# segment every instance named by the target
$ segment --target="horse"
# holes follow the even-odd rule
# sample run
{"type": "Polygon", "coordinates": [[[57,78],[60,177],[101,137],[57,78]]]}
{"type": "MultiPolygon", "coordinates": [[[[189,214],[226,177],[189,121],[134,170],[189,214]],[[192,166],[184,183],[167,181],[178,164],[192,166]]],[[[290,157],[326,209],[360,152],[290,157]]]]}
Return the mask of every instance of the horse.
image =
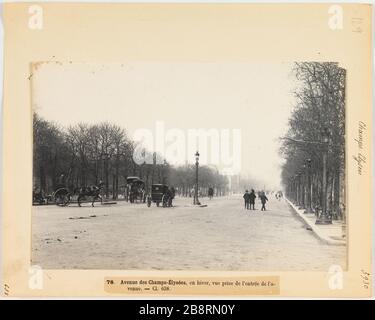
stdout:
{"type": "Polygon", "coordinates": [[[91,186],[93,187],[83,187],[78,190],[78,196],[77,203],[78,201],[78,206],[81,207],[81,202],[80,202],[82,198],[91,197],[92,197],[92,202],[91,204],[93,208],[95,200],[99,199],[102,204],[103,200],[101,194],[101,188],[100,188],[96,186],[91,186]]]}
{"type": "Polygon", "coordinates": [[[143,187],[133,184],[132,186],[131,184],[129,195],[129,201],[130,203],[134,203],[137,201],[142,202],[144,203],[146,199],[145,195],[145,191],[143,188],[143,187]]]}
{"type": "Polygon", "coordinates": [[[165,207],[173,207],[173,205],[172,203],[175,196],[174,188],[173,190],[169,189],[167,189],[162,198],[162,206],[165,207]]]}

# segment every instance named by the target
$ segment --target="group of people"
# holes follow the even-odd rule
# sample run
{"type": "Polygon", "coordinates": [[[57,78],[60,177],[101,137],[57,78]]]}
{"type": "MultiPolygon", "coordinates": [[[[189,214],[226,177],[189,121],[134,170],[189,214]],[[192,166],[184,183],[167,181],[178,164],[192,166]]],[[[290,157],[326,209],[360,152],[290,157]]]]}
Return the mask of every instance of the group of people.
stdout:
{"type": "MultiPolygon", "coordinates": [[[[245,209],[248,210],[255,210],[255,200],[257,197],[254,190],[252,188],[250,193],[248,190],[246,190],[244,195],[243,196],[245,204],[245,209]]],[[[266,211],[266,207],[265,206],[268,199],[265,193],[266,192],[261,191],[258,195],[262,204],[261,211],[266,211]]]]}

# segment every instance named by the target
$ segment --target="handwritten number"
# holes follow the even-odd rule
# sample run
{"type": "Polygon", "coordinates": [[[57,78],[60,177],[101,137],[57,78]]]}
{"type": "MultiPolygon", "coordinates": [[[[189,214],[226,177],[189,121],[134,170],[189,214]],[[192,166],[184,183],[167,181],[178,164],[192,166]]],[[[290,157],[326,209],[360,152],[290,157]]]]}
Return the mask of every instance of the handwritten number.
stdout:
{"type": "Polygon", "coordinates": [[[361,272],[362,283],[364,288],[367,289],[369,289],[370,281],[370,276],[371,276],[369,272],[366,272],[366,271],[362,269],[361,272]]]}
{"type": "Polygon", "coordinates": [[[7,296],[9,295],[9,291],[10,287],[6,284],[4,284],[4,295],[7,296]]]}

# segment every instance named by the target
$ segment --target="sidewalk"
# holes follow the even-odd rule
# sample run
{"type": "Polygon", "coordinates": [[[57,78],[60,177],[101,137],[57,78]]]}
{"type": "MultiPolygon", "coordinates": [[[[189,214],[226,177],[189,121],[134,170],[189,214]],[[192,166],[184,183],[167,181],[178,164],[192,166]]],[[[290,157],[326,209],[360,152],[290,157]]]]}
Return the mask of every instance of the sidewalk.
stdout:
{"type": "Polygon", "coordinates": [[[310,228],[314,232],[316,236],[324,242],[330,245],[334,245],[345,246],[346,244],[346,238],[342,236],[343,234],[343,221],[332,221],[332,224],[328,225],[315,225],[316,218],[315,214],[308,214],[304,213],[304,210],[300,209],[296,206],[290,201],[286,198],[285,198],[287,202],[293,209],[296,213],[310,228]]]}

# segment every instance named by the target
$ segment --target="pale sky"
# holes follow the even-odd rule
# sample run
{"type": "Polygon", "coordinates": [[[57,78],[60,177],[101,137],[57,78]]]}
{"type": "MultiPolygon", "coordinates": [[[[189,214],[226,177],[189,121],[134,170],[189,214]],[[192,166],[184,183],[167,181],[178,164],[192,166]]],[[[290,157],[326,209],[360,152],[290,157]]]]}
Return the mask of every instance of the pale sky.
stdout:
{"type": "MultiPolygon", "coordinates": [[[[279,144],[278,138],[286,133],[288,120],[294,101],[292,92],[296,84],[291,73],[291,64],[195,63],[130,63],[106,64],[62,63],[50,62],[37,65],[32,78],[32,96],[34,109],[43,117],[66,126],[80,122],[95,123],[106,121],[115,123],[126,129],[130,138],[137,129],[144,128],[155,132],[156,121],[162,121],[166,131],[175,128],[186,132],[190,129],[215,129],[219,131],[225,129],[239,129],[242,137],[241,152],[241,174],[250,175],[258,180],[263,181],[267,188],[278,188],[280,184],[280,166],[282,162],[278,154],[279,144]]],[[[189,152],[188,161],[192,162],[195,156],[189,152]]]]}

